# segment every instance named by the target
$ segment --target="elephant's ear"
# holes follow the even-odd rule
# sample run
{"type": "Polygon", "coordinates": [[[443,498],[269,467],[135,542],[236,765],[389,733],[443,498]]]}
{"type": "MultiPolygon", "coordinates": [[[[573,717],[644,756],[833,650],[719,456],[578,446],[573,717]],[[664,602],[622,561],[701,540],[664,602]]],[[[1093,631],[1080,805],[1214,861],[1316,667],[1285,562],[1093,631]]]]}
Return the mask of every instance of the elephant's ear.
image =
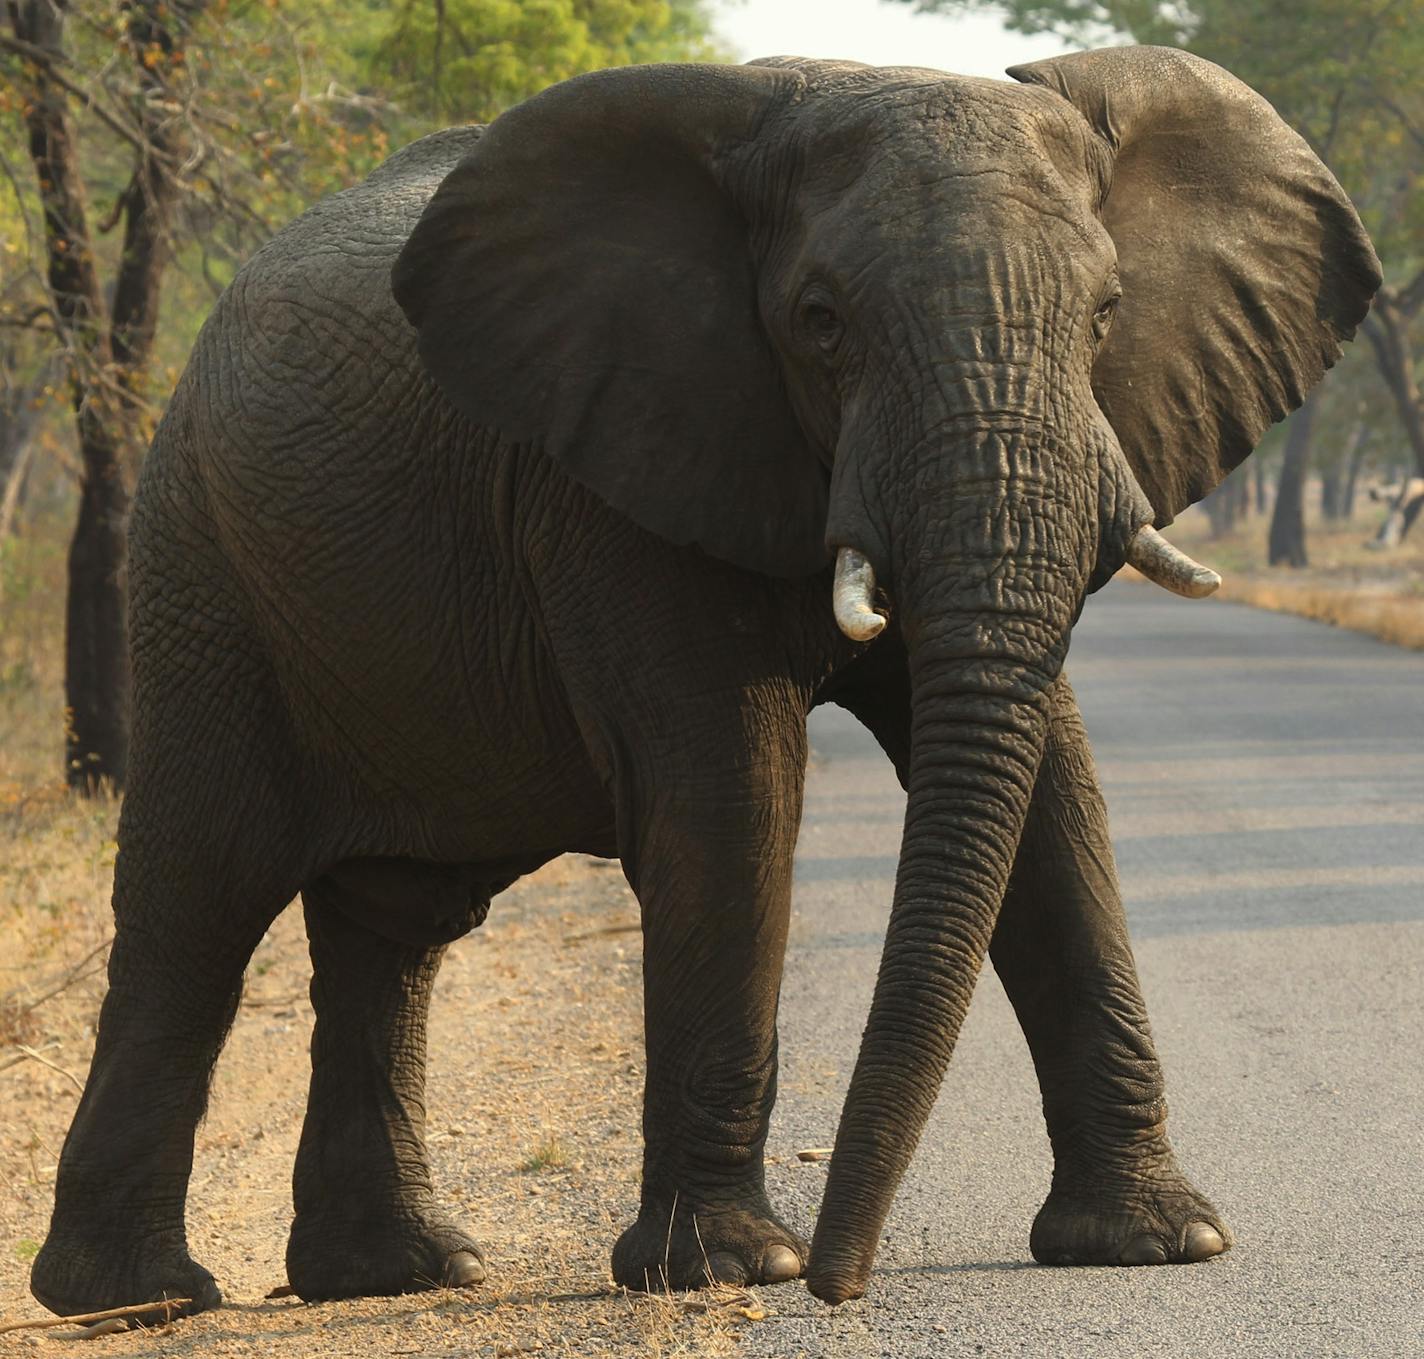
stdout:
{"type": "Polygon", "coordinates": [[[1381,281],[1378,261],[1351,202],[1323,164],[1262,97],[1219,67],[1175,48],[1125,47],[1086,52],[1009,69],[1011,77],[1054,90],[1072,103],[1116,154],[1102,217],[1117,247],[1123,292],[1119,314],[1093,369],[1095,391],[1163,525],[1210,490],[1247,456],[1268,426],[1294,409],[1340,355],[1341,342],[1352,337],[1381,281]]]}
{"type": "Polygon", "coordinates": [[[728,186],[733,167],[747,160],[763,121],[797,96],[804,83],[795,73],[748,67],[656,65],[602,71],[559,84],[501,116],[435,192],[392,273],[395,296],[418,331],[422,359],[448,397],[471,420],[512,442],[533,442],[615,508],[654,533],[745,567],[784,576],[810,573],[826,564],[827,469],[793,416],[775,355],[761,321],[746,211],[728,186]]]}

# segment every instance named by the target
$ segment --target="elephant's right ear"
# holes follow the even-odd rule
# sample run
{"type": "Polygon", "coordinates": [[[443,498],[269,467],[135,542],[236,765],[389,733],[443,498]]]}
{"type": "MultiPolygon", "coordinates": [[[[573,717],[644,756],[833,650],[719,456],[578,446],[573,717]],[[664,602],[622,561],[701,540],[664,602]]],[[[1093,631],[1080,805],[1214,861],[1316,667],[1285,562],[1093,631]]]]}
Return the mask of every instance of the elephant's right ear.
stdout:
{"type": "Polygon", "coordinates": [[[780,576],[807,574],[826,565],[827,467],[802,432],[785,394],[780,368],[760,318],[747,221],[727,183],[729,166],[743,159],[768,115],[795,99],[804,82],[795,73],[753,67],[657,65],[601,71],[557,85],[501,116],[437,190],[394,266],[394,295],[418,331],[421,357],[447,396],[470,420],[512,442],[533,442],[616,509],[674,544],[694,543],[723,560],[780,576]]]}

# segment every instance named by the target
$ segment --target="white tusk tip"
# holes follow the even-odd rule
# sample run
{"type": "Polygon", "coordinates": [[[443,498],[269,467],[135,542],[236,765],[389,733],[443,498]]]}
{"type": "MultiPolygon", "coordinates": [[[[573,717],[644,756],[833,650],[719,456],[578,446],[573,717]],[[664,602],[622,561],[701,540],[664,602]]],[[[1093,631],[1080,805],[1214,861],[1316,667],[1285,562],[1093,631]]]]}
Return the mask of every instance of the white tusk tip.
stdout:
{"type": "Polygon", "coordinates": [[[1222,583],[1222,577],[1216,572],[1208,568],[1202,568],[1194,574],[1183,590],[1183,594],[1190,598],[1198,599],[1207,597],[1215,593],[1222,583]]]}
{"type": "Polygon", "coordinates": [[[887,620],[883,614],[872,612],[859,612],[849,617],[844,617],[838,620],[844,634],[853,641],[861,642],[870,641],[883,631],[887,620]]]}
{"type": "Polygon", "coordinates": [[[1170,543],[1149,524],[1140,529],[1129,546],[1126,561],[1151,581],[1180,596],[1195,599],[1207,597],[1216,591],[1223,582],[1219,574],[1195,561],[1170,543]]]}
{"type": "Polygon", "coordinates": [[[855,642],[868,642],[880,634],[886,623],[886,617],[872,606],[876,585],[873,567],[865,557],[853,548],[841,547],[837,554],[833,598],[834,614],[839,628],[846,637],[855,642]]]}

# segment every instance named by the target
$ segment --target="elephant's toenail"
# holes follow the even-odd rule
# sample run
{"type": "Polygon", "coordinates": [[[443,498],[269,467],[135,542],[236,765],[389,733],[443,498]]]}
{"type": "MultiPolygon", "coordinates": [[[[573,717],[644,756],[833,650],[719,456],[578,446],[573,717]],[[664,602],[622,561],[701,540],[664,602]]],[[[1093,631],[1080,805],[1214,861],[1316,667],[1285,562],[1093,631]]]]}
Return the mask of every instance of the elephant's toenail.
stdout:
{"type": "Polygon", "coordinates": [[[1167,1263],[1167,1253],[1162,1243],[1156,1237],[1143,1233],[1130,1241],[1120,1254],[1120,1262],[1125,1265],[1151,1265],[1167,1263]]]}
{"type": "Polygon", "coordinates": [[[455,1288],[467,1287],[483,1283],[486,1278],[486,1270],[481,1260],[471,1251],[457,1251],[450,1256],[447,1262],[445,1274],[446,1287],[455,1288]]]}
{"type": "Polygon", "coordinates": [[[711,1282],[738,1285],[744,1285],[748,1280],[748,1272],[742,1260],[730,1251],[718,1251],[713,1253],[706,1259],[706,1271],[711,1282]]]}
{"type": "Polygon", "coordinates": [[[1220,1233],[1208,1223],[1198,1222],[1189,1225],[1185,1234],[1183,1258],[1188,1262],[1198,1262],[1224,1252],[1226,1248],[1225,1243],[1220,1233]]]}
{"type": "Polygon", "coordinates": [[[798,1277],[801,1271],[801,1262],[795,1251],[784,1245],[774,1245],[767,1250],[763,1261],[762,1278],[765,1283],[773,1284],[787,1281],[798,1277]]]}

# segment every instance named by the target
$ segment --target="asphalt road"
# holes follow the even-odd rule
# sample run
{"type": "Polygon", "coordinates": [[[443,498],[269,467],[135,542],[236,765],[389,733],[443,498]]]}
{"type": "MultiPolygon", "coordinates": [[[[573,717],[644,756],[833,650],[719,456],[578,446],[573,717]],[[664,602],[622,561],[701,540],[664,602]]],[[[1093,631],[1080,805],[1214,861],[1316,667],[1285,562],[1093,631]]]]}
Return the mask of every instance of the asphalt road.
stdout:
{"type": "MultiPolygon", "coordinates": [[[[1278,1357],[1424,1357],[1424,657],[1299,619],[1222,604],[1179,602],[1152,588],[1119,584],[1089,603],[1068,665],[1089,725],[1105,787],[1140,968],[1169,1084],[1172,1135],[1186,1169],[1232,1221],[1238,1245],[1228,1256],[1202,1265],[1137,1269],[1037,1268],[1027,1252],[1028,1227],[1047,1189],[1050,1165],[1030,1062],[998,980],[986,970],[935,1114],[892,1213],[867,1298],[831,1312],[797,1287],[768,1291],[775,1315],[745,1333],[744,1353],[779,1357],[896,1355],[1278,1357]]],[[[830,1144],[866,1012],[890,899],[904,798],[870,737],[833,709],[813,718],[814,763],[798,862],[797,910],[782,1007],[783,1085],[770,1151],[830,1144]]],[[[788,1158],[770,1168],[773,1197],[797,1223],[812,1223],[826,1168],[788,1158]]]]}

